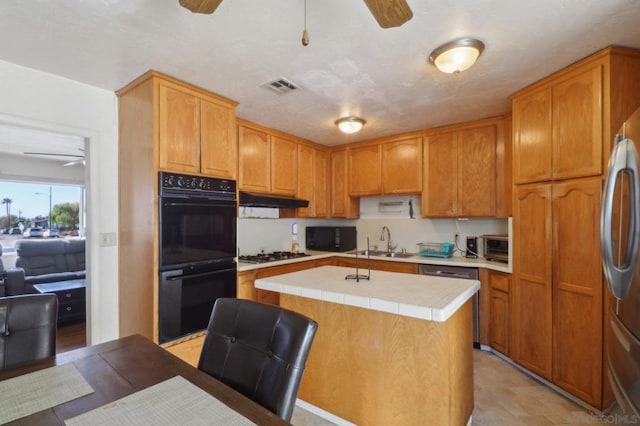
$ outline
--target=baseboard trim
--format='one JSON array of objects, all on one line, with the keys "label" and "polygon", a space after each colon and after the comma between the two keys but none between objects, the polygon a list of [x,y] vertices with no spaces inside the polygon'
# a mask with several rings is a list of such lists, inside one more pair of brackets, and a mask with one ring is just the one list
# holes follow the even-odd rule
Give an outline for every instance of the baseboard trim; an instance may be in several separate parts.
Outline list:
[{"label": "baseboard trim", "polygon": [[598,416],[605,414],[605,413],[583,401],[559,387],[516,363],[505,355],[489,347],[488,351],[519,370],[530,377],[539,382],[580,406]]}]

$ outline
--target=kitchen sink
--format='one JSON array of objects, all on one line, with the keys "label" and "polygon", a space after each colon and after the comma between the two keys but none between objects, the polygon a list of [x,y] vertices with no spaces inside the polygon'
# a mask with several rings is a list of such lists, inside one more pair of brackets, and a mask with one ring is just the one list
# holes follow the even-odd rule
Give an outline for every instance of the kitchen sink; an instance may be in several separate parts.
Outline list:
[{"label": "kitchen sink", "polygon": [[387,251],[377,250],[372,250],[370,251],[364,250],[356,252],[360,255],[367,256],[368,253],[371,256],[389,257],[406,258],[412,257],[416,255],[413,253],[395,253],[397,252],[388,253]]}]

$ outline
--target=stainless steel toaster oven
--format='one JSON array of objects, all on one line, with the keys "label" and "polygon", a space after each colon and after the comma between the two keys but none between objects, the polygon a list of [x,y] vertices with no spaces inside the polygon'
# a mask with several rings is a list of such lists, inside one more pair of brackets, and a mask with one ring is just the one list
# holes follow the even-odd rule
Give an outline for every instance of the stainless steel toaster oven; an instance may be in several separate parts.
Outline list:
[{"label": "stainless steel toaster oven", "polygon": [[507,234],[500,234],[498,235],[483,235],[479,236],[483,239],[483,257],[490,260],[508,263],[509,257],[509,239]]}]

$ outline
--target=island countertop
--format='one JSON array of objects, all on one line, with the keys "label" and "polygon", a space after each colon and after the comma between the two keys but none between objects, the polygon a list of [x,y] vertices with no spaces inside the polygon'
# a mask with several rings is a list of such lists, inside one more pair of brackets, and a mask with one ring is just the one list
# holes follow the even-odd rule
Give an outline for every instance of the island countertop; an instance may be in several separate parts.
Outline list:
[{"label": "island countertop", "polygon": [[[474,280],[448,278],[372,270],[370,274],[370,280],[360,279],[359,283],[354,280],[346,280],[345,277],[356,272],[353,268],[330,266],[324,266],[316,268],[255,280],[255,288],[319,300],[432,321],[445,322],[469,299],[480,289],[480,281]],[[367,274],[367,270],[360,269],[360,274]]]}]

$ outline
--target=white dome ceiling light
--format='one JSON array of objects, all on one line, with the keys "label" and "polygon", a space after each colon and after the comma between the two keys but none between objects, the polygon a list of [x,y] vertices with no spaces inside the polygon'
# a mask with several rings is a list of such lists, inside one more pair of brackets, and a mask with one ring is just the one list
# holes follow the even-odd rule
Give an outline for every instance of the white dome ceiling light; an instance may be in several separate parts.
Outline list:
[{"label": "white dome ceiling light", "polygon": [[470,38],[462,38],[445,44],[435,49],[429,57],[429,61],[437,67],[441,72],[453,74],[457,74],[471,67],[476,61],[484,49],[484,43],[478,40]]},{"label": "white dome ceiling light", "polygon": [[344,117],[339,119],[335,121],[335,123],[341,131],[348,134],[352,134],[357,132],[361,130],[363,126],[366,122],[364,119],[357,117],[353,116]]}]

